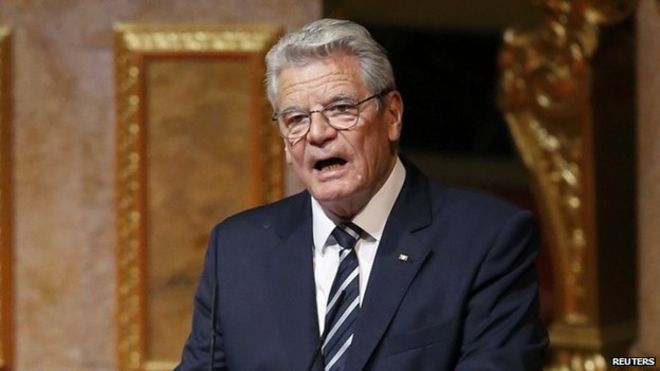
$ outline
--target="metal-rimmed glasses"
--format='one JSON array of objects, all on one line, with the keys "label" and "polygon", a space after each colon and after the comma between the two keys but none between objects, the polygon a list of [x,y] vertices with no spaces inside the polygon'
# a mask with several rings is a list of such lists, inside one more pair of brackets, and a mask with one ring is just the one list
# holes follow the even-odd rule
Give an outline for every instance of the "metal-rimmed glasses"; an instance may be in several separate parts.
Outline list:
[{"label": "metal-rimmed glasses", "polygon": [[294,140],[304,137],[310,129],[311,123],[311,117],[313,113],[320,113],[325,119],[330,126],[337,130],[347,130],[353,128],[357,123],[359,118],[361,105],[375,98],[383,97],[393,89],[387,89],[357,102],[347,98],[337,100],[318,110],[301,111],[294,109],[286,109],[281,112],[275,112],[272,117],[272,120],[277,122],[280,133],[285,139]]}]

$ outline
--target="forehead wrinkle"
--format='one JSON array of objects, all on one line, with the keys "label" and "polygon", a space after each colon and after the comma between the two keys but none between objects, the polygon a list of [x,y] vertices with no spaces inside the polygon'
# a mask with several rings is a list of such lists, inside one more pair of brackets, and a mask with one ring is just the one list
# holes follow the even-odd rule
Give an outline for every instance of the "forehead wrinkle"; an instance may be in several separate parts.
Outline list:
[{"label": "forehead wrinkle", "polygon": [[313,91],[321,89],[326,92],[333,83],[352,82],[352,76],[342,71],[331,71],[322,75],[313,77],[308,79],[298,79],[290,83],[283,87],[282,92],[283,97],[305,91]]},{"label": "forehead wrinkle", "polygon": [[277,94],[279,98],[279,110],[288,105],[305,105],[308,109],[310,104],[325,104],[339,96],[347,96],[352,97],[364,89],[363,83],[359,70],[359,63],[355,58],[341,57],[311,63],[307,65],[287,68],[281,71],[278,76],[279,86]]}]

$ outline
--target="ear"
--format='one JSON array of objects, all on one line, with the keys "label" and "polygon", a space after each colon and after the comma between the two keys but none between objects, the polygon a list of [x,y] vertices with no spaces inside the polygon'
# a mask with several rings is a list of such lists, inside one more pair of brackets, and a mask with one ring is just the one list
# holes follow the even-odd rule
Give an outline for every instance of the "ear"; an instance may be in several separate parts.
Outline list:
[{"label": "ear", "polygon": [[388,129],[388,139],[393,142],[398,142],[400,137],[402,127],[403,103],[401,95],[396,89],[388,94],[384,114],[387,115]]}]

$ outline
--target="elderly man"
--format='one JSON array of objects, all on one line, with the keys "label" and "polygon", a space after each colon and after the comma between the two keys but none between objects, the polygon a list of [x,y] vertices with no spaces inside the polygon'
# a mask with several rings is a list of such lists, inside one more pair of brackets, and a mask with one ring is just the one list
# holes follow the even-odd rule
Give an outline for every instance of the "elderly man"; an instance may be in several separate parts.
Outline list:
[{"label": "elderly man", "polygon": [[271,370],[294,371],[319,370],[411,370],[540,370],[548,338],[539,321],[535,264],[538,234],[531,214],[489,197],[431,182],[413,165],[398,155],[397,144],[401,135],[403,104],[386,54],[362,26],[346,21],[323,19],[283,37],[267,54],[267,93],[275,112],[273,117],[283,137],[287,161],[307,188],[292,197],[230,217],[213,229],[195,302],[193,324],[178,370]]}]

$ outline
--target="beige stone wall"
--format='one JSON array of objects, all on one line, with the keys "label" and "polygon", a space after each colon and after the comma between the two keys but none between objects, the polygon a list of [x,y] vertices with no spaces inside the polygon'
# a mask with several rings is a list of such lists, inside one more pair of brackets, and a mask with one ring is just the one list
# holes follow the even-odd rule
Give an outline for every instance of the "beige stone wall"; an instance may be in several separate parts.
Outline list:
[{"label": "beige stone wall", "polygon": [[292,29],[320,16],[322,2],[306,0],[232,0],[226,1],[156,0],[101,0],[67,1],[8,0],[0,2],[0,25],[11,27],[14,41],[14,79],[15,239],[15,257],[16,371],[82,370],[99,371],[116,369],[115,299],[114,98],[111,29],[115,22],[230,23],[254,22],[279,24]]},{"label": "beige stone wall", "polygon": [[641,0],[637,14],[638,26],[638,94],[639,126],[638,130],[639,158],[638,170],[639,184],[638,205],[640,254],[639,259],[640,285],[639,293],[640,301],[639,337],[637,347],[638,351],[660,356],[660,298],[658,286],[660,279],[660,2],[652,0]]}]

